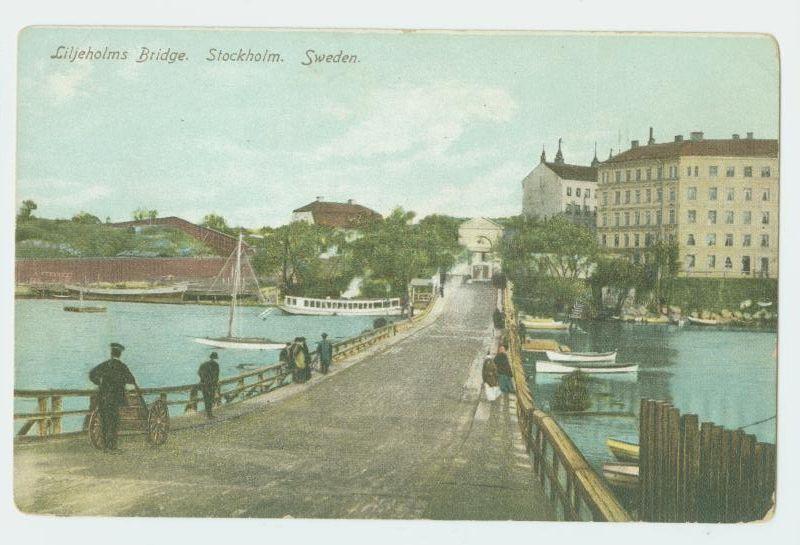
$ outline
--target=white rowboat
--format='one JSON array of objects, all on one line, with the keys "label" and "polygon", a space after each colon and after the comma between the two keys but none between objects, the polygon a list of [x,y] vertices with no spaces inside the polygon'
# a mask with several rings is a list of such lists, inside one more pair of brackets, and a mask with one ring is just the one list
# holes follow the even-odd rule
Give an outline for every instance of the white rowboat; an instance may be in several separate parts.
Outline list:
[{"label": "white rowboat", "polygon": [[686,318],[690,324],[697,325],[707,326],[718,325],[718,321],[713,319],[709,319],[695,318],[690,316]]},{"label": "white rowboat", "polygon": [[149,288],[95,288],[72,285],[65,285],[67,289],[91,295],[104,296],[155,296],[162,295],[179,294],[187,291],[188,284],[178,284],[170,286],[165,286]]},{"label": "white rowboat", "polygon": [[625,488],[636,488],[639,483],[639,466],[636,464],[631,464],[612,462],[603,463],[603,475],[610,484]]},{"label": "white rowboat", "polygon": [[572,352],[565,352],[545,350],[548,360],[555,362],[566,363],[608,363],[613,365],[616,359],[617,351],[601,353],[588,352],[586,353]]},{"label": "white rowboat", "polygon": [[548,374],[568,374],[577,370],[589,374],[609,374],[638,373],[638,365],[634,364],[630,365],[599,367],[585,367],[573,365],[568,365],[556,363],[548,361],[536,361],[536,372]]},{"label": "white rowboat", "polygon": [[260,338],[224,337],[218,338],[194,338],[195,342],[213,347],[227,349],[258,350],[278,350],[285,346],[285,342],[272,341],[268,339]]}]

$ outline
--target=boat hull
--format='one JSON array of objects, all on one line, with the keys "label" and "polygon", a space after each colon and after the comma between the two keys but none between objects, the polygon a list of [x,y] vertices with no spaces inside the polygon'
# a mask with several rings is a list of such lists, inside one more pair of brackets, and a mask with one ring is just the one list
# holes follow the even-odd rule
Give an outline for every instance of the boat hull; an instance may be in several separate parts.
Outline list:
[{"label": "boat hull", "polygon": [[632,489],[637,487],[639,483],[639,469],[638,465],[632,464],[625,464],[610,462],[603,464],[603,475],[608,482],[613,485],[618,487]]},{"label": "boat hull", "polygon": [[194,338],[195,342],[216,348],[248,350],[278,350],[285,347],[286,342],[279,342],[266,339],[248,339],[226,338],[209,338]]},{"label": "boat hull", "polygon": [[548,374],[568,374],[575,371],[579,371],[590,374],[615,374],[638,373],[638,365],[627,365],[600,367],[586,367],[574,364],[570,365],[566,364],[555,363],[550,361],[536,361],[536,372]]},{"label": "boat hull", "polygon": [[106,312],[106,307],[91,307],[69,306],[65,306],[63,310],[68,312],[83,313],[102,313]]},{"label": "boat hull", "polygon": [[116,296],[120,297],[129,296],[164,296],[168,295],[181,294],[187,290],[189,284],[176,284],[178,285],[150,288],[145,288],[141,289],[133,288],[86,288],[81,286],[71,285],[67,285],[66,288],[72,291],[81,292],[87,295],[94,296]]},{"label": "boat hull", "polygon": [[597,353],[587,353],[565,352],[546,350],[545,352],[549,360],[557,363],[578,364],[594,364],[598,366],[611,366],[615,365],[617,352]]},{"label": "boat hull", "polygon": [[538,321],[530,321],[524,320],[520,322],[525,328],[526,330],[531,331],[566,330],[570,327],[568,323],[557,321],[550,322]]},{"label": "boat hull", "polygon": [[687,317],[688,322],[693,325],[706,326],[713,326],[718,325],[718,321],[710,319],[704,319],[691,317]]},{"label": "boat hull", "polygon": [[617,439],[609,438],[606,442],[607,447],[617,460],[621,462],[631,462],[638,463],[640,454],[640,448],[638,444],[633,443]]},{"label": "boat hull", "polygon": [[321,299],[286,295],[278,306],[283,311],[290,314],[313,316],[396,316],[402,315],[403,309],[398,298],[386,299],[359,300],[355,299]]}]

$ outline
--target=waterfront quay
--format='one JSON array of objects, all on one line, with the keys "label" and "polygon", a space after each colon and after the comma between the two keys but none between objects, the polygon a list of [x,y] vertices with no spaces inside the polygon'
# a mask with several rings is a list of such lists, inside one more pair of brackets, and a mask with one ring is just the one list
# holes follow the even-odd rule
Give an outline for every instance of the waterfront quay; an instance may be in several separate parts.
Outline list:
[{"label": "waterfront quay", "polygon": [[234,517],[484,519],[547,520],[557,516],[534,473],[519,432],[515,398],[488,403],[481,395],[480,365],[496,336],[491,322],[497,292],[484,285],[451,286],[425,317],[404,332],[335,364],[333,373],[304,384],[292,384],[241,403],[222,407],[216,420],[207,423],[198,416],[176,417],[169,439],[160,447],[149,446],[142,435],[123,436],[120,454],[108,455],[94,449],[84,434],[15,443],[15,502],[23,512],[70,515]]}]

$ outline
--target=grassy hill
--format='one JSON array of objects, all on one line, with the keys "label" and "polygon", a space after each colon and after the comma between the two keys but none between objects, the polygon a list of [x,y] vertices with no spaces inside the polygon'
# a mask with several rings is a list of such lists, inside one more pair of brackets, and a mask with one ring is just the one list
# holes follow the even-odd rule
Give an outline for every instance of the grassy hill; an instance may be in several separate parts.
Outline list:
[{"label": "grassy hill", "polygon": [[177,229],[159,226],[148,226],[136,231],[131,228],[117,228],[99,224],[90,224],[77,222],[70,220],[54,220],[38,218],[31,218],[17,223],[16,234],[16,258],[112,257],[122,256],[145,257],[170,257],[215,255],[213,251],[197,240]]}]

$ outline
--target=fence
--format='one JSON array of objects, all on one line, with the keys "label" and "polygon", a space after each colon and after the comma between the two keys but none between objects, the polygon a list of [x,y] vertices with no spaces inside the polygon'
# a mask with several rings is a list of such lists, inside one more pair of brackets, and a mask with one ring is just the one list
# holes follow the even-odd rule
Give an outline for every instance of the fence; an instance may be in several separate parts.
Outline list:
[{"label": "fence", "polygon": [[503,303],[508,350],[516,391],[518,421],[523,439],[533,463],[534,471],[554,506],[557,517],[562,520],[585,520],[619,522],[631,521],[630,517],[601,479],[588,463],[569,437],[549,415],[535,408],[523,366],[517,314],[513,301],[513,285],[509,281],[503,293]]},{"label": "fence", "polygon": [[640,408],[639,519],[647,521],[672,522],[742,522],[762,519],[771,507],[775,490],[776,456],[775,445],[757,442],[754,435],[746,434],[741,430],[730,431],[707,421],[698,426],[698,416],[692,414],[680,415],[679,410],[665,402],[642,399]]},{"label": "fence", "polygon": [[[14,413],[14,421],[24,421],[16,435],[20,437],[27,436],[33,429],[39,437],[63,435],[63,421],[67,418],[84,418],[82,430],[86,430],[89,415],[95,408],[96,389],[58,389],[38,390],[14,389],[15,400],[36,401],[37,411]],[[290,375],[287,364],[274,364],[249,371],[227,379],[220,380],[216,403],[233,404],[266,393],[289,383],[287,379]],[[434,302],[412,318],[387,325],[335,343],[333,347],[333,361],[337,362],[353,356],[378,343],[410,329],[428,315]],[[146,400],[162,399],[168,406],[183,407],[184,413],[198,410],[200,386],[196,384],[138,389]],[[81,408],[64,410],[64,401],[72,399],[76,405],[81,397],[86,400]]]}]

